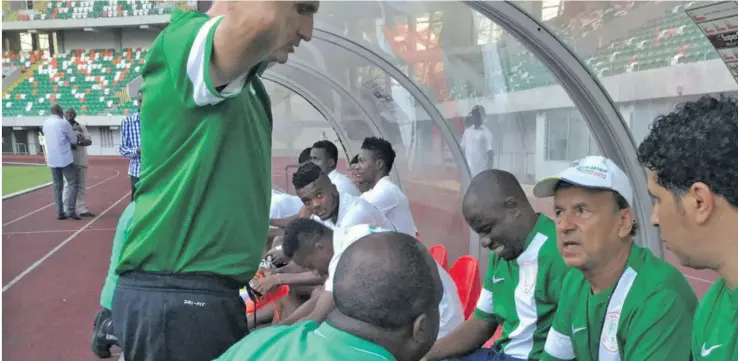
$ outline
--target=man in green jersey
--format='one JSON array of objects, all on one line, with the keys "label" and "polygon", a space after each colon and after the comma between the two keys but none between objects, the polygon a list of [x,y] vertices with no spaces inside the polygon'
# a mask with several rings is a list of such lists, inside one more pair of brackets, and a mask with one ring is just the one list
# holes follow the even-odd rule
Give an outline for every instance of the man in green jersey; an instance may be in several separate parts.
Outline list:
[{"label": "man in green jersey", "polygon": [[721,276],[704,295],[695,314],[691,346],[694,361],[717,361],[738,360],[738,185],[738,99],[725,97],[717,98],[706,96],[698,100],[682,104],[673,112],[656,119],[650,133],[639,147],[639,159],[648,169],[648,188],[655,202],[651,222],[659,227],[666,247],[675,254],[683,265],[697,269],[712,269]]},{"label": "man in green jersey", "polygon": [[273,326],[258,330],[241,340],[219,357],[218,361],[265,360],[374,361],[416,361],[431,347],[440,327],[438,307],[442,296],[442,288],[435,262],[426,248],[413,237],[399,232],[382,232],[368,235],[355,242],[346,249],[336,266],[334,289],[335,309],[322,324],[312,321],[305,321],[289,326]]},{"label": "man in green jersey", "polygon": [[690,361],[689,344],[692,327],[692,316],[697,303],[696,296],[684,277],[675,267],[656,257],[648,250],[633,243],[636,226],[632,213],[633,193],[629,178],[614,162],[601,156],[589,156],[574,162],[559,175],[545,178],[535,185],[534,194],[539,197],[554,197],[558,248],[568,266],[573,267],[564,279],[559,305],[545,345],[543,360],[613,361],[652,360]]},{"label": "man in green jersey", "polygon": [[[536,360],[540,358],[551,322],[557,307],[562,280],[568,269],[556,248],[555,225],[551,219],[534,211],[518,181],[511,173],[499,170],[485,170],[474,177],[463,200],[462,211],[467,223],[480,237],[481,245],[491,250],[488,267],[483,289],[473,316],[447,336],[438,340],[424,360],[495,361]],[[502,325],[502,335],[491,349],[479,348],[494,335],[498,327]]]},{"label": "man in green jersey", "polygon": [[259,77],[270,61],[284,62],[301,40],[311,40],[314,16],[319,6],[316,1],[215,1],[207,12],[173,10],[170,22],[153,42],[142,73],[144,102],[141,109],[141,136],[142,170],[136,193],[136,207],[116,271],[120,276],[113,302],[113,324],[127,361],[152,360],[206,360],[217,356],[246,334],[247,328],[243,301],[237,291],[255,275],[267,239],[271,181],[271,119],[269,98]]},{"label": "man in green jersey", "polygon": [[93,326],[93,334],[91,343],[91,347],[94,354],[101,358],[106,358],[111,357],[110,349],[112,345],[118,344],[118,340],[114,335],[111,315],[113,294],[118,281],[118,276],[115,271],[120,255],[120,251],[127,238],[127,229],[130,223],[135,207],[135,203],[131,202],[124,210],[118,221],[114,236],[108,273],[100,297],[100,304],[103,309],[96,314]]}]

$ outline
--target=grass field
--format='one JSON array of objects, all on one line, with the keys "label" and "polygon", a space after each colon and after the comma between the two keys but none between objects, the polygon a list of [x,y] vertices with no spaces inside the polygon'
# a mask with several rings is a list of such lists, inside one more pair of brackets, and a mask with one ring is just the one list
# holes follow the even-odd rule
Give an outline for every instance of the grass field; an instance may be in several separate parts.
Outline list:
[{"label": "grass field", "polygon": [[49,169],[45,166],[18,166],[2,165],[2,196],[50,182],[51,182],[51,174]]}]

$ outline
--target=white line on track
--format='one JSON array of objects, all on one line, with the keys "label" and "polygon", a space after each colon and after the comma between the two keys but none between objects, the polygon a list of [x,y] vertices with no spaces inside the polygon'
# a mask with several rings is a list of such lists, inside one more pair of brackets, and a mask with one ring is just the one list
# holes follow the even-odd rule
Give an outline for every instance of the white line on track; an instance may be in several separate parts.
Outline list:
[{"label": "white line on track", "polygon": [[712,281],[705,279],[685,274],[684,276],[689,279],[693,279],[694,280],[703,282],[708,284],[712,284],[716,281],[714,280]]},{"label": "white line on track", "polygon": [[46,260],[60,250],[64,246],[70,242],[108,212],[123,201],[130,198],[130,191],[121,198],[95,217],[66,239],[59,244],[17,276],[1,289],[3,293],[39,266]]},{"label": "white line on track", "polygon": [[[41,211],[54,205],[54,203],[52,202],[40,208],[30,212],[29,213],[12,220],[2,225],[4,227],[9,225],[18,221],[34,214]],[[89,190],[114,178],[118,177],[120,175],[120,171],[112,169],[117,173],[115,175],[105,179],[90,186],[85,189]]]},{"label": "white line on track", "polygon": [[[62,233],[73,232],[78,231],[75,229],[71,229],[67,230],[48,230],[38,231],[16,232],[3,232],[2,234],[3,236],[10,235],[8,236],[17,235],[40,234],[57,233]],[[88,232],[95,231],[115,231],[115,228],[103,228],[99,229],[90,229],[84,230]]]}]

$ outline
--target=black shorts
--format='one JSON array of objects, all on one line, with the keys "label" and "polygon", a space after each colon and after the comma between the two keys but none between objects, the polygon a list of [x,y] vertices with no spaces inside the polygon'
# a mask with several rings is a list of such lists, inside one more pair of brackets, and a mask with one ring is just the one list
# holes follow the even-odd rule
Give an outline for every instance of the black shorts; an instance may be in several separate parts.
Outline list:
[{"label": "black shorts", "polygon": [[120,275],[113,299],[113,317],[114,331],[121,345],[122,352],[126,361],[205,361],[215,359],[248,333],[244,303],[238,292],[239,286],[234,280],[222,276],[195,274],[162,274],[142,272],[128,272]]}]

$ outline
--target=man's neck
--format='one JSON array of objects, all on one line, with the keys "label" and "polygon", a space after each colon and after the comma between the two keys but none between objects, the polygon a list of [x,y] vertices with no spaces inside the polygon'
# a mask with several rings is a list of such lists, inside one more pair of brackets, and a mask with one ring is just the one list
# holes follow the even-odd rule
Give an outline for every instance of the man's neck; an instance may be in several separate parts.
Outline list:
[{"label": "man's neck", "polygon": [[582,272],[590,284],[593,294],[596,294],[610,287],[619,280],[623,272],[632,248],[632,242],[627,246],[622,248],[617,254],[612,257],[607,259],[605,263],[594,269],[588,270],[582,270]]},{"label": "man's neck", "polygon": [[335,209],[332,215],[331,214],[331,219],[335,225],[336,223],[337,225],[338,215],[339,217],[340,201],[340,193],[336,196],[337,200],[337,204]]},{"label": "man's neck", "polygon": [[378,183],[380,180],[386,176],[388,175],[380,172],[371,183],[370,185],[371,185],[369,189],[373,189]]}]

